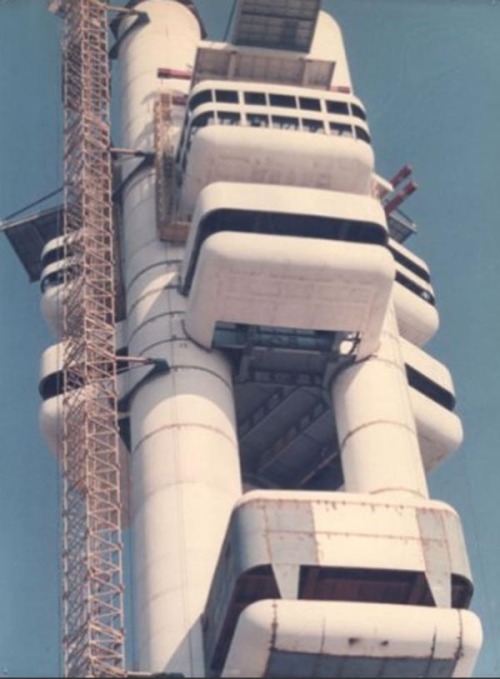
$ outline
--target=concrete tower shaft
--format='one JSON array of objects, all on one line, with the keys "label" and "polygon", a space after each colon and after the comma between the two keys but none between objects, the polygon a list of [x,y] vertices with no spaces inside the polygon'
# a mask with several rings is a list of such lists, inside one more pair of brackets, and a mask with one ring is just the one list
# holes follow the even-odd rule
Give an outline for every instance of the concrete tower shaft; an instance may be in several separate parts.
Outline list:
[{"label": "concrete tower shaft", "polygon": [[428,493],[423,464],[400,346],[400,340],[395,312],[391,301],[387,311],[378,350],[366,359],[344,370],[335,380],[333,388],[333,399],[346,491],[361,493],[382,493],[415,494],[423,499],[428,498]]},{"label": "concrete tower shaft", "polygon": [[[123,194],[123,267],[127,301],[127,342],[130,354],[166,359],[171,372],[136,387],[131,379],[129,389],[135,388],[130,407],[131,445],[132,520],[134,535],[134,575],[133,580],[137,662],[142,671],[180,671],[189,676],[203,676],[205,671],[202,643],[201,618],[216,562],[234,503],[240,497],[241,489],[231,372],[227,361],[221,355],[198,348],[185,334],[182,321],[186,301],[179,293],[179,272],[184,247],[165,244],[158,239],[154,169],[129,173]],[[180,133],[184,109],[173,103],[190,85],[186,80],[173,78],[163,82],[158,77],[159,67],[183,73],[192,69],[200,36],[200,23],[187,7],[172,0],[148,0],[137,7],[149,17],[147,25],[125,33],[133,19],[125,19],[120,26],[120,92],[123,146],[154,152],[154,114],[160,95],[172,97],[169,133],[174,146]]]}]

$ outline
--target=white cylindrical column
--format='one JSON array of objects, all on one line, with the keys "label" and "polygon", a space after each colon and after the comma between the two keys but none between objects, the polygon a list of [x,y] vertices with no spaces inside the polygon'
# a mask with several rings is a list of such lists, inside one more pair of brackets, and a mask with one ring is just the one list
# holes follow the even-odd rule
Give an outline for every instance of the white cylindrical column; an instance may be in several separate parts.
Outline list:
[{"label": "white cylindrical column", "polygon": [[129,187],[125,202],[125,227],[132,233],[126,240],[131,246],[139,232],[146,242],[126,263],[129,271],[127,297],[130,355],[166,359],[171,371],[143,383],[133,396],[130,409],[132,450],[132,496],[134,539],[134,574],[135,628],[138,668],[143,671],[179,671],[188,676],[204,676],[204,669],[200,620],[232,508],[241,494],[238,452],[230,365],[221,355],[199,348],[186,338],[183,327],[185,299],[179,292],[179,248],[166,248],[154,238],[153,176],[145,176]]},{"label": "white cylindrical column", "polygon": [[[154,170],[146,170],[130,179],[123,192],[123,266],[127,300],[128,354],[166,359],[171,372],[137,382],[146,371],[130,372],[131,467],[132,498],[134,619],[137,670],[148,672],[179,672],[187,676],[205,676],[200,620],[232,509],[241,492],[241,485],[230,365],[221,355],[197,347],[183,332],[185,299],[179,292],[179,270],[185,248],[160,242],[157,235]],[[186,6],[171,0],[147,0],[136,7],[148,13],[151,22],[130,32],[121,44],[122,85],[121,89],[123,146],[150,151],[153,147],[153,105],[161,87],[156,73],[159,67],[185,71],[192,68],[200,33],[198,21]],[[189,86],[187,80],[172,81],[162,84],[176,92]],[[123,32],[132,19],[125,20],[122,27]],[[173,136],[178,133],[174,119]]]},{"label": "white cylindrical column", "polygon": [[426,498],[428,494],[426,482],[409,395],[404,363],[401,353],[399,335],[394,309],[390,304],[381,334],[379,350],[367,359],[351,366],[339,374],[333,385],[333,400],[345,482],[345,490],[349,492],[372,493],[390,492],[409,493]]}]

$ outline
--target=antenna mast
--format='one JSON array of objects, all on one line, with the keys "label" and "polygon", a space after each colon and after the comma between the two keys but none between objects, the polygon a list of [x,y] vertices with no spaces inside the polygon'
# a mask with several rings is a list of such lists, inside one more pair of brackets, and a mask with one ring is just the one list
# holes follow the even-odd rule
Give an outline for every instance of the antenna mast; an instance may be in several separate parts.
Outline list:
[{"label": "antenna mast", "polygon": [[63,407],[63,553],[64,677],[122,676],[124,672],[124,644],[120,486],[119,481],[119,439],[117,423],[114,269],[111,190],[110,121],[110,77],[109,72],[107,6],[96,0],[64,0],[58,5],[63,19],[64,111],[65,255],[72,264],[65,276],[63,320],[65,393]]}]

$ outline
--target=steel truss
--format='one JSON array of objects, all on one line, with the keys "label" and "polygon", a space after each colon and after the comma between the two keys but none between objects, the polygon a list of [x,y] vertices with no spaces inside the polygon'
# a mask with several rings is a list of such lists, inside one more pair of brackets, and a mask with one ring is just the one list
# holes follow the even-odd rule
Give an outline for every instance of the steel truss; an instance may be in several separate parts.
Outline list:
[{"label": "steel truss", "polygon": [[107,7],[96,0],[65,0],[62,5],[64,24],[63,49],[65,215],[64,224],[66,268],[63,311],[64,347],[63,449],[62,454],[63,486],[63,623],[64,675],[70,677],[124,676],[124,644],[119,443],[117,417],[113,234],[109,107],[110,97]]}]

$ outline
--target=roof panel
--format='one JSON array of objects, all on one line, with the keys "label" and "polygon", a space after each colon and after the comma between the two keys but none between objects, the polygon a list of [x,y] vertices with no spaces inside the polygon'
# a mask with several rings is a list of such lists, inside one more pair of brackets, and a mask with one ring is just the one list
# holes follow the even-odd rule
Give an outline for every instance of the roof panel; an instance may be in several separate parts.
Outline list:
[{"label": "roof panel", "polygon": [[272,49],[308,52],[311,45],[322,0],[239,0],[233,32],[233,43],[237,45],[259,47]]},{"label": "roof panel", "polygon": [[198,48],[193,80],[195,84],[205,79],[242,80],[286,84],[323,89],[328,89],[331,81],[335,63],[330,61],[324,61],[312,59],[301,53],[293,54],[268,50],[260,52],[243,46],[237,49],[223,45],[215,48],[211,45],[204,44]]},{"label": "roof panel", "polygon": [[40,257],[43,248],[48,241],[62,233],[62,207],[58,206],[16,221],[7,222],[1,225],[0,230],[4,232],[27,273],[31,282],[37,281],[41,273],[41,266]]},{"label": "roof panel", "polygon": [[[0,222],[0,232],[5,234],[29,277],[30,282],[39,281],[42,272],[41,254],[44,247],[49,241],[63,233],[63,206],[57,206],[20,219]],[[119,263],[117,258],[115,275],[116,307],[116,320],[121,322],[125,317],[125,305],[123,285]]]}]

